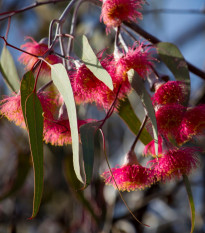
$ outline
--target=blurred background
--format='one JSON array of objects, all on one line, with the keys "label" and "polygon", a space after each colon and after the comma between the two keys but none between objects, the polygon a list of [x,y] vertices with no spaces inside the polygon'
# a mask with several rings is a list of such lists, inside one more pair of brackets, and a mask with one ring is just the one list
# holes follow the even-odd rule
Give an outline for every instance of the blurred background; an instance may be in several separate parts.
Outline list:
[{"label": "blurred background", "polygon": [[[27,136],[26,132],[1,117],[0,125],[0,233],[45,233],[86,233],[90,232],[115,233],[172,233],[190,232],[190,213],[188,199],[183,182],[179,180],[164,184],[157,184],[146,190],[123,193],[125,199],[137,218],[151,227],[142,227],[133,219],[114,188],[105,185],[100,175],[107,167],[104,157],[101,151],[101,146],[96,140],[96,148],[93,181],[91,185],[84,191],[77,191],[79,187],[75,177],[72,172],[72,156],[71,147],[54,147],[50,145],[44,145],[44,190],[42,202],[39,212],[36,218],[32,220],[28,220],[32,212],[33,186],[33,173]],[[162,41],[175,43],[183,54],[185,59],[200,69],[205,71],[205,0],[156,0],[158,1],[148,0],[143,11],[143,20],[138,23],[142,28]],[[51,20],[60,16],[67,4],[67,1],[54,4],[44,5],[16,15],[12,17],[8,40],[10,44],[19,47],[25,43],[25,37],[30,36],[39,41],[48,35],[49,24]],[[106,52],[112,53],[115,33],[106,34],[104,25],[99,21],[100,13],[100,8],[86,1],[78,10],[76,33],[87,35],[93,48],[97,51],[107,48]],[[112,167],[122,163],[123,157],[129,150],[134,138],[132,133],[117,115],[113,114],[104,127],[104,131],[106,139],[106,145],[110,163]],[[200,167],[190,176],[190,180],[194,197],[196,212],[196,222],[195,233],[205,233],[205,158],[200,156]],[[191,72],[191,89],[190,106],[205,103],[205,81]],[[0,13],[22,8],[36,2],[31,0],[20,1],[14,0],[0,0]],[[93,106],[87,105],[78,107],[79,116],[89,118],[102,119],[106,114]],[[8,47],[12,54],[20,77],[25,73],[24,67],[18,62],[20,52]],[[140,101],[135,95],[131,95],[132,104],[140,118],[144,118]],[[1,98],[11,94],[0,75],[0,92]],[[146,161],[141,155],[144,145],[139,142],[136,147],[136,152],[141,163],[145,165]],[[169,75],[170,79],[174,79],[171,74],[163,65],[155,64],[159,73]],[[8,21],[4,20],[0,22],[0,35],[5,36]],[[72,11],[65,25],[65,31],[69,33]],[[204,136],[197,142],[204,150]],[[133,41],[125,34],[125,40],[132,46]],[[3,47],[3,41],[0,39],[0,52]],[[139,34],[136,38],[142,39]]]}]

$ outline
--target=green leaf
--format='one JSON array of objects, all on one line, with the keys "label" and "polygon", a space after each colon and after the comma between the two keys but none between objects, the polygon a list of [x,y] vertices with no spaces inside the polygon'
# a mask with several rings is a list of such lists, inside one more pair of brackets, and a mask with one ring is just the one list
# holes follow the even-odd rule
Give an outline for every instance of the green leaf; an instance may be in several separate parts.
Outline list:
[{"label": "green leaf", "polygon": [[[186,62],[183,56],[178,48],[174,44],[165,42],[161,42],[156,45],[157,51],[161,60],[163,61],[173,74],[176,79],[176,80],[183,81],[186,83],[189,93],[190,91],[190,81],[189,70]],[[189,94],[188,92],[187,101],[188,101],[190,92]]]},{"label": "green leaf", "polygon": [[186,189],[189,200],[190,207],[191,213],[191,229],[190,233],[193,233],[195,225],[195,207],[192,193],[191,186],[189,182],[188,177],[185,175],[183,175],[183,179]]},{"label": "green leaf", "polygon": [[83,153],[84,168],[85,174],[85,187],[86,187],[90,184],[92,177],[93,170],[94,156],[94,139],[96,131],[100,123],[98,122],[94,122],[86,124],[85,124],[80,127],[80,133],[82,145]]},{"label": "green leaf", "polygon": [[[120,100],[118,108],[118,114],[121,118],[127,125],[132,132],[136,135],[137,135],[141,125],[141,123],[137,116],[136,115],[130,103],[128,98],[123,99],[125,100]],[[140,138],[141,142],[145,145],[149,143],[152,139],[151,135],[149,134],[145,128],[144,128],[140,136]]]},{"label": "green leaf", "polygon": [[35,217],[38,211],[40,205],[43,189],[43,115],[42,117],[43,112],[41,104],[35,92],[33,92],[35,81],[33,73],[30,71],[23,76],[20,89],[21,91],[21,104],[22,110],[26,124],[28,129],[30,145],[32,159],[34,172],[34,188],[33,211],[31,219]]},{"label": "green leaf", "polygon": [[74,46],[74,50],[76,54],[85,64],[90,71],[101,81],[111,90],[113,90],[113,86],[112,79],[109,74],[101,65],[89,43],[88,40],[84,34],[83,36],[79,36],[75,38]]},{"label": "green leaf", "polygon": [[17,93],[19,91],[20,83],[19,77],[17,72],[15,64],[11,55],[8,49],[7,49],[5,45],[4,48],[3,48],[0,60],[0,70],[5,81],[9,88],[13,91]]},{"label": "green leaf", "polygon": [[73,193],[78,199],[82,204],[88,211],[95,221],[95,222],[99,224],[99,218],[96,214],[93,207],[92,206],[92,202],[88,201],[84,195],[83,191],[78,189],[81,189],[81,184],[77,178],[74,170],[73,165],[72,156],[68,156],[64,159],[63,164],[63,169],[65,178],[68,183],[69,187]]},{"label": "green leaf", "polygon": [[9,197],[17,192],[23,185],[24,184],[27,177],[28,173],[30,169],[30,153],[28,154],[19,154],[18,156],[17,173],[15,177],[12,181],[12,184],[10,189],[3,193],[4,194],[0,196],[0,201],[1,201],[6,198]]},{"label": "green leaf", "polygon": [[26,119],[29,135],[30,146],[33,164],[34,174],[34,191],[33,208],[33,212],[31,218],[34,218],[38,212],[41,201],[43,189],[43,114],[43,110],[40,101],[37,96],[36,93],[31,93],[28,97],[26,103]]},{"label": "green leaf", "polygon": [[24,117],[26,123],[25,110],[25,105],[27,97],[33,92],[35,81],[33,73],[30,71],[28,71],[23,77],[22,81],[21,82],[20,90],[21,92],[21,104],[22,110]]},{"label": "green leaf", "polygon": [[155,143],[155,147],[156,155],[158,155],[158,136],[157,123],[154,110],[151,99],[146,89],[142,80],[136,71],[130,70],[129,78],[131,85],[136,92],[139,96],[145,108],[150,119],[152,123],[153,132]]},{"label": "green leaf", "polygon": [[54,83],[58,90],[61,94],[63,97],[67,110],[70,125],[72,141],[72,144],[74,169],[76,173],[77,178],[83,183],[84,183],[80,173],[79,152],[79,137],[78,133],[77,116],[75,102],[71,85],[67,72],[65,68],[62,64],[54,64],[56,65],[51,65],[51,76]]}]

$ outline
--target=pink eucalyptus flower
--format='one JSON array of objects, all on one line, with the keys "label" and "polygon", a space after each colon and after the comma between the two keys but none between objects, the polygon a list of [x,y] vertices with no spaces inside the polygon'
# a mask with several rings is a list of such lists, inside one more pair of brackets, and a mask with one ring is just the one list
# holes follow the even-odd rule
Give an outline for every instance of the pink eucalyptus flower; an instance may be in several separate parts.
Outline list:
[{"label": "pink eucalyptus flower", "polygon": [[155,179],[153,170],[149,168],[144,167],[139,164],[136,155],[133,151],[129,151],[125,156],[124,163],[121,167],[116,167],[111,169],[111,173],[110,170],[105,171],[101,176],[104,178],[106,184],[109,185],[113,185],[116,189],[117,187],[122,191],[133,191],[137,189],[143,189],[150,186],[154,183]]},{"label": "pink eucalyptus flower", "polygon": [[146,76],[151,72],[152,62],[154,60],[149,51],[151,49],[147,47],[144,47],[144,45],[145,44],[136,42],[132,48],[129,48],[128,52],[119,58],[116,62],[116,73],[123,78],[127,76],[127,72],[131,69],[133,69],[137,72],[139,76],[145,79]]},{"label": "pink eucalyptus flower", "polygon": [[107,27],[107,32],[109,31],[111,27],[118,27],[124,21],[128,21],[128,22],[132,21],[136,21],[137,18],[142,19],[142,14],[138,11],[142,9],[142,5],[146,2],[143,0],[103,0],[102,10],[100,19],[103,20],[104,23]]},{"label": "pink eucalyptus flower", "polygon": [[[103,100],[104,104],[105,103],[104,107],[105,109],[107,108],[108,109],[115,99],[117,95],[118,99],[123,99],[131,90],[131,86],[127,75],[123,77],[123,75],[122,74],[118,74],[117,69],[117,68],[119,64],[118,62],[119,60],[114,58],[114,56],[111,56],[106,58],[101,61],[103,68],[107,70],[107,71],[110,75],[112,79],[114,89],[111,92],[108,88],[108,91],[107,91],[102,94]],[[116,104],[116,108],[117,107],[118,101]]]},{"label": "pink eucalyptus flower", "polygon": [[[45,143],[49,143],[56,146],[61,146],[69,144],[73,143],[72,142],[71,135],[70,124],[68,119],[60,119],[56,120],[51,118],[47,119],[45,119],[44,124],[44,133],[43,131],[44,136],[43,141],[44,139]],[[78,120],[78,128],[82,125],[88,122],[83,120]]]},{"label": "pink eucalyptus flower", "polygon": [[158,105],[173,104],[182,104],[186,101],[188,92],[186,86],[184,82],[180,81],[168,81],[168,82],[159,86],[156,91],[153,97],[153,101],[155,105],[158,104]]},{"label": "pink eucalyptus flower", "polygon": [[205,133],[205,105],[200,105],[192,108],[188,108],[188,109],[185,114],[181,124],[180,137],[181,135],[181,141],[185,141],[184,142],[192,138],[192,136],[196,135],[200,135]]},{"label": "pink eucalyptus flower", "polygon": [[25,128],[25,124],[23,115],[21,107],[21,96],[18,94],[13,95],[15,96],[8,97],[1,100],[0,113],[10,121],[12,121],[17,125],[22,127]]},{"label": "pink eucalyptus flower", "polygon": [[95,77],[93,73],[83,64],[82,64],[75,72],[71,74],[72,80],[72,86],[74,91],[75,99],[78,104],[83,103],[90,103],[95,102],[101,105],[102,97],[102,93],[106,91],[108,91],[108,87],[105,84]]},{"label": "pink eucalyptus flower", "polygon": [[[147,144],[144,148],[143,155],[146,156],[150,155],[152,156],[156,156],[155,149],[155,140],[152,140],[151,142]],[[158,154],[162,154],[162,141],[163,143],[162,138],[161,136],[158,136]]]},{"label": "pink eucalyptus flower", "polygon": [[[119,190],[124,191],[134,191],[138,189],[143,189],[147,187],[150,187],[154,182],[154,174],[152,170],[148,168],[146,168],[138,164],[134,164],[130,165],[124,165],[120,167],[112,168],[111,170],[116,182],[119,189]],[[107,170],[101,175],[104,179],[106,184],[109,185],[113,185],[116,189],[116,185],[109,170]]]},{"label": "pink eucalyptus flower", "polygon": [[[21,98],[20,94],[15,94],[14,96],[8,97],[4,99],[0,102],[1,106],[0,107],[0,111],[1,115],[5,116],[9,121],[13,121],[16,125],[23,127],[21,128],[26,128],[22,110],[21,105]],[[42,92],[37,94],[42,106],[44,112],[44,116],[49,117],[52,115],[52,110],[54,111],[55,106],[54,108],[53,99],[46,93]]]},{"label": "pink eucalyptus flower", "polygon": [[169,150],[166,152],[160,157],[148,162],[152,164],[151,168],[155,170],[155,175],[158,181],[163,181],[169,180],[173,178],[179,178],[183,175],[189,175],[193,169],[197,167],[198,165],[198,161],[197,152],[199,152],[199,149],[195,147],[180,147],[182,148],[177,149],[179,148]]},{"label": "pink eucalyptus flower", "polygon": [[165,136],[174,136],[175,139],[178,136],[181,123],[183,119],[186,109],[184,106],[177,104],[168,104],[160,107],[156,112],[156,117],[158,129],[161,134]]},{"label": "pink eucalyptus flower", "polygon": [[114,88],[112,92],[103,82],[96,78],[92,72],[83,64],[78,67],[77,70],[70,74],[72,78],[72,85],[76,102],[79,104],[82,103],[91,103],[95,102],[97,106],[101,107],[108,110],[116,98],[123,99],[126,94],[132,89],[128,80],[128,79],[123,80],[119,78],[116,74],[116,68],[114,64],[113,58],[110,58],[102,60],[100,58],[103,68],[107,70],[111,77],[113,82],[113,86]]},{"label": "pink eucalyptus flower", "polygon": [[[32,37],[28,37],[25,39],[30,39],[31,41],[24,44],[20,47],[23,49],[27,52],[28,52],[37,56],[42,56],[48,50],[48,46],[47,45],[43,43],[39,43],[35,41]],[[37,62],[38,58],[30,55],[26,53],[22,53],[18,60],[25,65],[25,69],[27,70],[31,70],[35,63]],[[52,55],[48,55],[45,59],[48,63],[53,64],[60,63],[62,62],[60,58],[56,56],[51,54]],[[41,72],[42,74],[50,76],[50,67],[45,63],[43,63],[41,70]]]}]

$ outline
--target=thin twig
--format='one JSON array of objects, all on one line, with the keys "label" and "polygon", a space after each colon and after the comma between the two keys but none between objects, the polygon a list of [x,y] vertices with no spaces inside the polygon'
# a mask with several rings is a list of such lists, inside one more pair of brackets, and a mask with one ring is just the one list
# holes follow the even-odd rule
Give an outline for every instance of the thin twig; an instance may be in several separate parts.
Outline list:
[{"label": "thin twig", "polygon": [[53,80],[50,81],[44,85],[40,88],[38,90],[39,93],[43,91],[50,86],[53,82]]},{"label": "thin twig", "polygon": [[194,9],[153,9],[151,10],[143,10],[142,13],[143,15],[148,14],[159,13],[166,14],[205,14],[205,9],[200,10]]},{"label": "thin twig", "polygon": [[35,83],[34,87],[33,92],[36,93],[37,83],[42,66],[43,62],[41,59],[38,71],[36,76]]},{"label": "thin twig", "polygon": [[128,46],[127,46],[125,41],[122,35],[122,33],[120,33],[119,38],[120,42],[124,49],[127,54],[128,51]]},{"label": "thin twig", "polygon": [[[59,37],[58,35],[62,35],[63,33],[63,32],[62,28],[65,21],[67,17],[70,12],[71,9],[76,2],[76,0],[71,0],[68,4],[67,6],[57,21],[55,20],[54,20],[57,24],[54,40],[49,42],[51,47],[53,43],[58,38],[59,38],[60,44],[61,54],[64,56],[66,56],[66,52],[63,44],[63,37],[61,36]],[[49,34],[49,38],[52,38],[52,35],[50,33],[52,33],[52,26],[54,25],[51,25],[51,30],[50,28]],[[64,58],[63,60],[63,62],[66,68],[67,64]]]},{"label": "thin twig", "polygon": [[[9,11],[1,13],[0,14],[1,19],[0,17],[0,21],[6,19],[15,15],[26,11],[34,8],[40,6],[48,4],[55,4],[61,2],[68,1],[66,0],[48,0],[50,1],[39,2],[37,1],[33,4],[23,8],[19,9],[20,10]],[[5,16],[3,17],[2,18],[1,16]]]},{"label": "thin twig", "polygon": [[126,202],[121,192],[120,191],[114,176],[111,169],[108,159],[108,157],[106,151],[105,143],[104,134],[102,130],[103,129],[99,129],[101,133],[103,141],[103,148],[104,154],[109,170],[115,185],[118,191],[120,197],[127,209],[134,219],[139,223],[147,227],[151,227],[150,226],[143,223],[139,221],[135,215],[133,213]]},{"label": "thin twig", "polygon": [[143,121],[138,133],[131,147],[130,151],[134,151],[134,149],[136,145],[136,143],[137,143],[140,136],[143,130],[148,119],[148,118],[147,114],[146,114]]},{"label": "thin twig", "polygon": [[10,29],[11,21],[11,17],[8,18],[8,23],[5,37],[6,41],[8,38],[9,31]]},{"label": "thin twig", "polygon": [[118,26],[117,29],[115,37],[114,46],[115,46],[115,50],[118,49],[119,43],[119,38],[120,30],[120,26]]},{"label": "thin twig", "polygon": [[[75,6],[72,18],[70,31],[70,35],[73,36],[75,35],[75,30],[77,15],[77,13],[81,4],[83,1],[84,0],[79,0],[76,6]],[[67,56],[70,56],[70,53],[72,49],[72,45],[73,39],[71,38],[69,38],[67,48]]]},{"label": "thin twig", "polygon": [[114,111],[115,107],[118,97],[121,87],[121,85],[120,85],[117,92],[114,100],[105,117],[102,121],[102,122],[99,127],[100,130],[105,123],[108,118],[111,117],[111,116]]},{"label": "thin twig", "polygon": [[[66,52],[63,41],[63,37],[61,36],[59,38],[60,45],[61,53],[64,57],[66,56]],[[63,57],[63,64],[67,70],[67,63],[65,59]],[[62,36],[63,31],[62,30],[62,25],[60,25],[59,30],[60,36],[61,34]]]},{"label": "thin twig", "polygon": [[37,58],[38,58],[40,57],[36,55],[28,52],[17,47],[12,45],[9,43],[7,41],[5,38],[6,37],[0,36],[1,39],[3,39],[6,45],[7,46],[8,46],[19,51],[27,54],[31,56],[33,56]]},{"label": "thin twig", "polygon": [[52,44],[53,39],[52,41],[53,30],[54,24],[59,22],[59,20],[55,19],[51,21],[49,26],[49,30],[48,43],[48,48],[50,48]]}]

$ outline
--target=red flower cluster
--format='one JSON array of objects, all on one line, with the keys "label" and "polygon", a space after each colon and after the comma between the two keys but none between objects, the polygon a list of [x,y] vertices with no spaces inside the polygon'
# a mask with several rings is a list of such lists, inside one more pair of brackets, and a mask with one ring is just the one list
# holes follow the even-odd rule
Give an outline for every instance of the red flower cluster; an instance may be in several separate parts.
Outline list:
[{"label": "red flower cluster", "polygon": [[128,21],[128,22],[132,21],[136,21],[136,18],[142,19],[142,14],[138,11],[142,9],[142,5],[146,2],[143,0],[103,0],[102,10],[101,15],[101,19],[107,27],[107,31],[109,31],[111,27],[115,27],[120,26],[120,24],[124,21]]},{"label": "red flower cluster", "polygon": [[134,69],[142,78],[145,78],[147,74],[151,72],[152,59],[151,54],[148,49],[142,49],[142,44],[136,44],[133,48],[129,48],[129,52],[122,54],[120,58],[117,58],[113,55],[109,56],[102,60],[102,54],[98,56],[102,66],[110,75],[112,79],[114,90],[112,91],[101,81],[95,77],[93,73],[83,64],[78,63],[78,67],[73,71],[69,73],[72,83],[75,99],[78,104],[85,103],[91,103],[96,102],[97,106],[101,107],[105,109],[109,109],[114,100],[118,97],[118,99],[122,99],[130,92],[131,88],[128,78],[127,73],[130,69]]},{"label": "red flower cluster", "polygon": [[161,86],[156,85],[156,92],[153,97],[153,103],[156,105],[177,104],[179,104],[183,105],[183,103],[187,100],[187,96],[188,92],[187,88],[184,82],[180,81],[167,81],[169,82],[159,85]]},{"label": "red flower cluster", "polygon": [[[26,39],[30,39],[31,41],[24,44],[20,47],[23,49],[27,52],[34,55],[39,56],[39,57],[44,55],[47,51],[48,50],[48,46],[47,45],[43,43],[39,43],[35,41],[32,37],[26,37]],[[21,53],[23,54],[19,57],[19,61],[23,64],[25,65],[25,70],[29,71],[30,70],[32,69],[35,64],[38,60],[38,58],[34,56],[30,55],[26,53]],[[52,54],[49,54],[45,59],[48,63],[53,64],[61,63],[62,62],[61,58],[58,57]],[[41,69],[41,75],[48,76],[50,76],[50,67],[44,62]]]},{"label": "red flower cluster", "polygon": [[155,94],[153,97],[153,101],[156,108],[156,116],[159,133],[168,139],[171,138],[175,140],[179,145],[183,144],[194,136],[196,135],[203,134],[205,130],[205,105],[201,105],[193,108],[188,108],[183,105],[187,99],[188,92],[185,83],[178,81],[170,81],[165,84],[163,84],[157,89]]},{"label": "red flower cluster", "polygon": [[[153,184],[157,182],[165,182],[165,181],[178,178],[178,179],[182,177],[182,175],[188,175],[197,167],[199,163],[198,159],[197,154],[200,150],[196,147],[184,147],[178,148],[172,147],[172,148],[163,152],[160,150],[158,157],[152,160],[147,163],[147,167],[141,166],[139,163],[127,164],[126,163],[120,167],[116,167],[111,169],[111,171],[107,170],[101,175],[104,179],[105,183],[108,185],[112,185],[122,191],[133,191],[139,189],[143,189],[149,187]],[[153,157],[156,157],[155,153]]]},{"label": "red flower cluster", "polygon": [[[153,170],[142,166],[140,165],[134,164],[132,165],[124,165],[120,167],[112,168],[111,170],[112,174],[111,175],[110,171],[106,171],[101,175],[104,179],[106,184],[109,185],[113,185],[116,189],[116,183],[120,191],[134,191],[138,189],[143,189],[147,187],[150,187],[154,182],[154,174]],[[113,180],[113,176],[114,178],[116,180]]]},{"label": "red flower cluster", "polygon": [[189,175],[191,171],[197,167],[198,163],[197,152],[199,152],[199,149],[195,147],[180,147],[182,148],[177,148],[171,149],[163,153],[157,158],[156,158],[148,163],[152,164],[152,169],[154,170],[156,179],[158,181],[164,181],[169,180],[173,178],[181,178],[182,175]]},{"label": "red flower cluster", "polygon": [[105,171],[102,175],[106,184],[116,186],[122,191],[128,191],[145,188],[150,186],[154,183],[160,181],[164,182],[171,179],[180,178],[184,175],[188,175],[199,165],[197,154],[200,151],[198,147],[189,147],[185,146],[177,147],[168,139],[175,139],[176,143],[182,144],[194,135],[201,134],[205,129],[205,106],[203,105],[188,109],[181,104],[186,103],[188,92],[184,83],[177,81],[170,81],[157,88],[155,95],[153,96],[153,100],[156,110],[156,116],[159,134],[158,141],[158,156],[156,156],[155,149],[154,140],[145,146],[143,155],[151,155],[155,158],[148,162],[146,167],[141,166],[132,156],[133,163],[126,163],[120,167],[112,168],[111,171]]},{"label": "red flower cluster", "polygon": [[[45,92],[41,92],[36,94],[37,95],[41,103],[43,110],[44,121],[43,138],[46,143],[50,143],[53,145],[60,146],[72,143],[71,142],[71,134],[70,127],[68,119],[59,119],[58,116],[54,116],[62,104],[62,102],[58,100],[58,96],[52,98],[52,93]],[[0,109],[0,113],[4,116],[9,120],[12,121],[17,125],[21,126],[22,128],[26,128],[21,105],[21,98],[20,94],[16,94],[16,95],[3,99],[0,103],[1,104]],[[89,119],[85,121],[82,120],[78,120],[78,127],[92,120]]]}]

